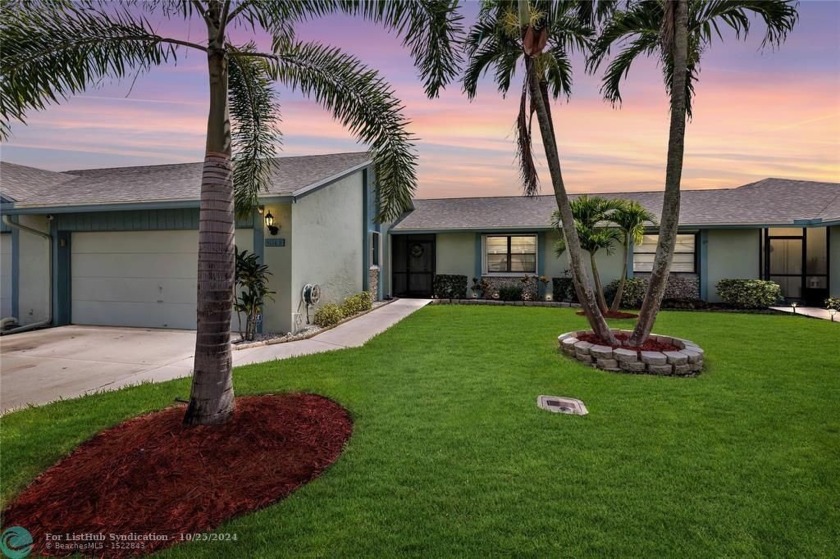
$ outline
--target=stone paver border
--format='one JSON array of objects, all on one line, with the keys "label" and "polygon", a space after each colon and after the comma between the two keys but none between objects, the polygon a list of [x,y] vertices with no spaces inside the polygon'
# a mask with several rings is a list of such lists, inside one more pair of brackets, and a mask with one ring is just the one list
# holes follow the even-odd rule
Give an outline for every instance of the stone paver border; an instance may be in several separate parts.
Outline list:
[{"label": "stone paver border", "polygon": [[[702,371],[704,363],[704,350],[692,341],[674,337],[651,334],[650,338],[659,342],[674,345],[679,351],[639,351],[594,344],[578,339],[581,335],[593,333],[589,329],[564,333],[558,336],[559,351],[581,362],[606,371],[639,374],[647,374],[671,376],[695,376]],[[629,330],[612,329],[613,334],[632,334]]]}]

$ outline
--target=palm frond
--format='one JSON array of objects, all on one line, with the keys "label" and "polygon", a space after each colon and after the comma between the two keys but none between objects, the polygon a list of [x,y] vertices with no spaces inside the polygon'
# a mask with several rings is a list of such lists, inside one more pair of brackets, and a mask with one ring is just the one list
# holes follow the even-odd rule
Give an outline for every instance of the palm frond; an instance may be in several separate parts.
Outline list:
[{"label": "palm frond", "polygon": [[43,3],[26,10],[0,10],[0,74],[3,78],[0,82],[0,137],[7,136],[11,120],[24,122],[27,113],[84,91],[104,78],[122,78],[131,72],[141,72],[176,58],[176,47],[180,45],[203,49],[199,46],[158,35],[146,19],[119,7],[112,7],[107,11],[81,4]]},{"label": "palm frond", "polygon": [[504,97],[509,91],[519,59],[522,55],[522,48],[518,41],[507,32],[502,21],[503,12],[498,5],[485,3],[480,10],[476,24],[470,29],[465,42],[465,48],[467,63],[463,79],[463,89],[471,100],[475,97],[479,78],[495,66],[494,77],[498,89]]},{"label": "palm frond", "polygon": [[254,49],[254,45],[250,44],[240,49],[229,45],[229,102],[232,124],[231,138],[234,165],[233,178],[236,213],[241,216],[249,215],[258,202],[259,191],[266,189],[276,162],[277,148],[281,141],[281,134],[279,129],[280,111],[277,96],[272,87],[269,62],[264,58],[248,56]]},{"label": "palm frond", "polygon": [[416,187],[415,152],[411,135],[405,129],[408,123],[402,113],[403,107],[391,88],[376,71],[366,67],[357,59],[336,49],[317,44],[296,42],[274,55],[271,60],[272,77],[293,90],[299,89],[304,95],[311,96],[328,110],[362,142],[370,145],[377,178],[379,207],[377,219],[383,221],[394,219],[410,207],[411,197]]},{"label": "palm frond", "polygon": [[534,158],[530,120],[531,113],[528,92],[529,88],[527,82],[523,86],[521,95],[519,112],[517,116],[515,130],[517,149],[517,158],[519,165],[521,182],[526,196],[535,196],[539,191],[539,180]]},{"label": "palm frond", "polygon": [[722,37],[717,23],[718,19],[735,31],[736,37],[746,39],[750,30],[750,19],[748,12],[761,18],[765,25],[765,34],[761,44],[762,48],[769,46],[776,47],[782,43],[798,21],[797,0],[709,0],[692,4],[689,17],[689,33],[697,32],[705,45],[712,42],[713,34]]}]

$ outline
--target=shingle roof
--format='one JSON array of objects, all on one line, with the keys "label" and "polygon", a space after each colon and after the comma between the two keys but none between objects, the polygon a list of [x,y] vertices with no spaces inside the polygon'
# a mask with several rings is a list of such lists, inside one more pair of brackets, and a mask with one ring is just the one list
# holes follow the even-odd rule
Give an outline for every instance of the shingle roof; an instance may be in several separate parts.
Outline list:
[{"label": "shingle roof", "polygon": [[[821,220],[825,222],[840,222],[840,183],[787,180],[770,178],[734,189],[684,190],[681,195],[680,226],[785,225],[800,220]],[[392,228],[395,232],[454,230],[528,229],[533,230],[548,229],[552,214],[556,207],[554,196],[539,196],[531,198],[518,196],[514,197],[424,199],[414,200],[415,210],[407,215]],[[658,217],[661,211],[663,192],[651,192],[597,193],[601,197],[635,200]]]},{"label": "shingle roof", "polygon": [[[157,202],[199,201],[202,162],[192,163],[67,171],[60,174],[3,162],[0,174],[0,190],[4,197],[12,197],[16,208],[126,204]],[[260,196],[295,196],[318,184],[340,176],[353,169],[362,167],[370,162],[370,155],[366,152],[288,157],[279,158],[267,192],[263,192]]]}]

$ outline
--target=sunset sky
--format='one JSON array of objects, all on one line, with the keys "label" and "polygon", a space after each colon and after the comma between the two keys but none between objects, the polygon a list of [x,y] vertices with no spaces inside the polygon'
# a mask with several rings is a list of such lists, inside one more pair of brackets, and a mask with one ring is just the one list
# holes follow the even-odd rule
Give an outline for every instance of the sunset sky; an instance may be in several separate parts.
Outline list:
[{"label": "sunset sky", "polygon": [[[704,54],[692,121],[688,124],[683,189],[732,187],[769,177],[840,182],[840,2],[802,1],[799,7],[800,21],[780,50],[759,50],[764,27],[756,21],[746,41],[737,41],[732,34]],[[27,125],[13,124],[11,139],[2,146],[2,160],[56,170],[198,161],[203,155],[207,100],[206,61],[197,53],[181,53],[178,65],[154,69],[136,80],[110,83],[48,110],[30,115]],[[502,99],[489,78],[470,103],[455,82],[437,100],[426,99],[408,53],[396,39],[374,25],[335,15],[299,27],[299,38],[334,45],[361,58],[367,64],[381,71],[404,103],[419,156],[419,198],[520,194],[512,135],[518,96]],[[614,109],[599,97],[599,75],[585,75],[581,56],[576,57],[572,99],[553,106],[567,188],[572,192],[605,192],[663,189],[669,107],[658,67],[652,60],[638,62],[623,86],[624,104]],[[283,144],[282,156],[365,150],[317,104],[281,88]],[[163,26],[172,34],[198,41],[203,27],[197,22]],[[474,21],[477,3],[468,3],[463,10],[467,22]],[[543,192],[551,193],[547,169],[542,167]]]}]

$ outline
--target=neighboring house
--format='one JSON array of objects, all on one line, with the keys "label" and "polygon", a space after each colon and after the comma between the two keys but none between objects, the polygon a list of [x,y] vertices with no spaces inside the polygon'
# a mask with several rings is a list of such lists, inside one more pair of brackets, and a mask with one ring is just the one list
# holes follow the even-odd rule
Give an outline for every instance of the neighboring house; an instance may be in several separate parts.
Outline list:
[{"label": "neighboring house", "polygon": [[[840,183],[768,179],[732,189],[682,191],[679,234],[671,272],[681,287],[678,295],[717,302],[716,283],[725,278],[764,278],[779,283],[786,298],[821,306],[827,295],[840,296]],[[473,278],[484,278],[496,283],[517,280],[525,275],[561,277],[567,274],[567,257],[557,259],[552,248],[560,233],[551,229],[549,220],[556,207],[554,196],[415,200],[414,209],[390,228],[391,264],[390,292],[397,296],[430,296],[434,274],[458,274]],[[628,259],[628,276],[642,277],[651,269],[657,240],[656,229],[652,228],[641,246],[631,247],[632,257]],[[658,217],[661,211],[662,192],[598,193],[603,197],[636,200]],[[599,251],[596,259],[605,284],[621,276],[621,246],[611,256]]]},{"label": "neighboring house", "polygon": [[[22,325],[49,321],[53,325],[72,324],[194,329],[196,318],[196,287],[201,163],[53,172],[3,162],[0,166],[0,211],[3,215],[1,276],[2,286],[2,317],[15,316]],[[236,246],[258,254],[271,273],[270,288],[277,293],[264,309],[263,331],[292,332],[306,322],[307,309],[302,300],[302,288],[308,283],[321,285],[323,302],[340,302],[345,296],[371,288],[369,267],[379,264],[380,226],[372,221],[375,214],[373,169],[369,154],[360,153],[280,158],[268,191],[260,194],[261,209],[237,223]],[[270,213],[277,228],[274,235],[264,220]],[[377,295],[381,297],[382,285],[374,279]]]}]

